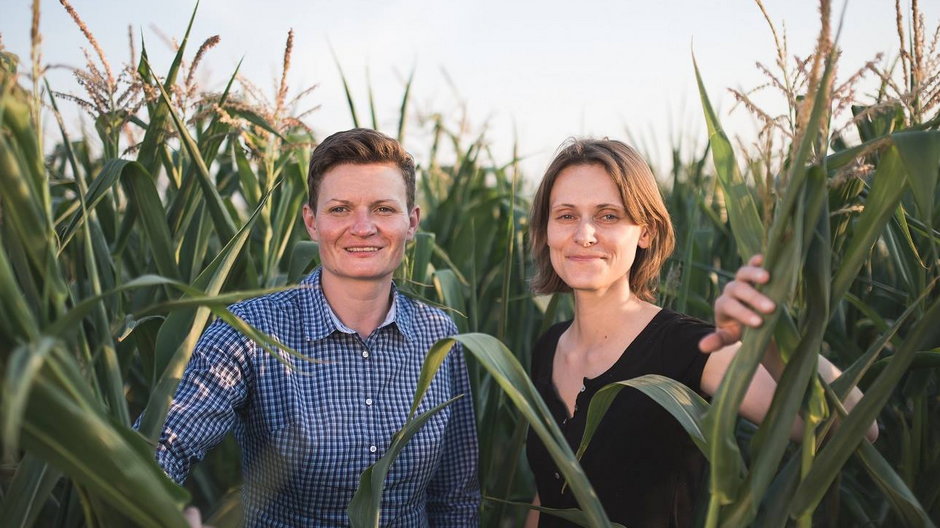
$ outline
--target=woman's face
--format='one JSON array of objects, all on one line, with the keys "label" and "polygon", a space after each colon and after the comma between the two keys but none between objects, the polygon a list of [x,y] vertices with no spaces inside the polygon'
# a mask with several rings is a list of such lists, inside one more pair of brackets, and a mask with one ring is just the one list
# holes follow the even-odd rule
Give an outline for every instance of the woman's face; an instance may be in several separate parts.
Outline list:
[{"label": "woman's face", "polygon": [[601,165],[572,165],[562,170],[557,177],[550,193],[547,238],[551,262],[555,271],[564,282],[575,291],[593,291],[602,293],[612,288],[629,287],[629,271],[634,261],[637,248],[647,248],[651,242],[646,229],[635,224],[627,215],[618,190],[612,179]]},{"label": "woman's face", "polygon": [[413,238],[420,217],[418,207],[408,210],[406,188],[400,169],[390,164],[375,163],[371,164],[341,164],[327,171],[320,184],[316,211],[305,204],[303,214],[305,223],[312,240],[318,242],[323,276],[330,280],[389,281],[402,260],[406,243]]}]

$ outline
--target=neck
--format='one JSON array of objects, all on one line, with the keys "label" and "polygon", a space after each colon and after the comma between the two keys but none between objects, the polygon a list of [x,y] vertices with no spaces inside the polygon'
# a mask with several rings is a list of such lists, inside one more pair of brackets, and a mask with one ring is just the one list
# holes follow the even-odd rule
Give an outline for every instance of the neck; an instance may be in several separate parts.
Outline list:
[{"label": "neck", "polygon": [[606,342],[608,336],[617,335],[623,332],[626,322],[635,317],[652,306],[633,295],[626,281],[623,281],[623,286],[616,285],[606,290],[600,291],[574,291],[574,317],[571,327],[575,340],[590,349],[592,344],[600,344]]},{"label": "neck", "polygon": [[384,320],[391,306],[390,294],[392,281],[390,277],[380,280],[358,280],[342,279],[327,273],[321,273],[321,288],[332,310],[343,324],[354,330],[363,338],[368,337]]}]

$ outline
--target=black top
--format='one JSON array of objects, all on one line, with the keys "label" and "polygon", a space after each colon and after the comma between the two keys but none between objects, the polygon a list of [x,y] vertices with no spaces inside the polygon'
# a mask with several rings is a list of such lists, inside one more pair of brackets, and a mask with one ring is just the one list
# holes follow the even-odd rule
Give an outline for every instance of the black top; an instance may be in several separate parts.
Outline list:
[{"label": "black top", "polygon": [[[657,403],[636,389],[624,387],[606,413],[580,463],[611,520],[629,527],[684,527],[693,525],[698,491],[705,489],[702,483],[706,461],[679,423]],[[584,388],[577,398],[574,415],[570,417],[552,382],[553,360],[560,335],[571,325],[570,321],[554,325],[538,341],[533,351],[532,380],[575,453],[583,435],[590,400],[598,390],[611,383],[649,374],[664,375],[680,382],[699,393],[701,376],[708,356],[697,349],[699,340],[714,329],[710,324],[663,308],[644,328],[610,369],[593,379],[584,378]],[[577,508],[578,504],[569,487],[562,492],[564,480],[544,445],[531,428],[527,440],[527,457],[532,469],[542,506],[554,508]],[[539,524],[540,528],[576,526],[553,516],[542,513]]]}]

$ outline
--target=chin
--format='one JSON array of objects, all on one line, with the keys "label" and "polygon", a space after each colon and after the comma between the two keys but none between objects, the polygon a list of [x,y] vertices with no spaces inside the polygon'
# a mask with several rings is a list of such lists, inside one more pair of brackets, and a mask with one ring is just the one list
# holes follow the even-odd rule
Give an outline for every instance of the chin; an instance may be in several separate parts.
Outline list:
[{"label": "chin", "polygon": [[385,268],[379,269],[369,269],[351,270],[347,273],[350,277],[365,280],[381,280],[389,278],[393,275],[394,270],[390,270]]},{"label": "chin", "polygon": [[570,286],[573,292],[593,292],[602,290],[604,287],[600,285],[594,284],[575,284]]},{"label": "chin", "polygon": [[608,290],[616,286],[620,279],[613,280],[606,276],[599,276],[596,274],[590,276],[580,275],[561,277],[565,284],[574,291],[591,291]]},{"label": "chin", "polygon": [[324,270],[335,276],[349,279],[367,281],[380,281],[391,277],[394,272],[394,268],[391,269],[387,266],[358,266],[353,263],[346,263],[346,265],[338,267],[330,267],[324,266]]},{"label": "chin", "polygon": [[601,282],[585,278],[575,278],[573,279],[563,279],[564,283],[570,288],[575,291],[581,290],[588,291],[602,289],[604,286]]}]

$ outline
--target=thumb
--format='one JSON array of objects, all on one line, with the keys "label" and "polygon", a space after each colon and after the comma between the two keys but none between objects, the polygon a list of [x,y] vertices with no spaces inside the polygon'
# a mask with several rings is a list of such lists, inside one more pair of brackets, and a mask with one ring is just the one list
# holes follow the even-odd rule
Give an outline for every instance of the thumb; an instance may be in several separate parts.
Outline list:
[{"label": "thumb", "polygon": [[708,334],[701,339],[699,343],[699,348],[702,353],[710,353],[715,352],[739,340],[739,336],[737,336],[732,332],[726,329],[718,328],[713,332]]},{"label": "thumb", "polygon": [[183,512],[184,517],[188,523],[191,528],[200,528],[203,526],[202,523],[201,514],[198,508],[191,506],[185,508]]}]

